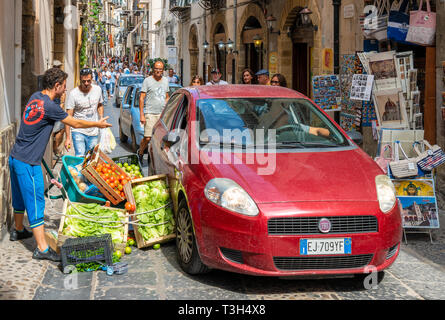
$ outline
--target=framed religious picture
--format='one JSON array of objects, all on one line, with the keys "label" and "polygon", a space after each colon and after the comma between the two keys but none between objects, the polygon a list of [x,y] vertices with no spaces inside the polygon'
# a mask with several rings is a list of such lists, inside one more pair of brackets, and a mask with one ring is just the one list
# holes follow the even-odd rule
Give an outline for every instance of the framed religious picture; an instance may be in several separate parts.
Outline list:
[{"label": "framed religious picture", "polygon": [[404,98],[403,93],[400,89],[394,89],[392,90],[387,90],[374,92],[374,103],[376,110],[378,121],[381,128],[409,128],[409,124],[408,117],[406,109],[406,103]]}]

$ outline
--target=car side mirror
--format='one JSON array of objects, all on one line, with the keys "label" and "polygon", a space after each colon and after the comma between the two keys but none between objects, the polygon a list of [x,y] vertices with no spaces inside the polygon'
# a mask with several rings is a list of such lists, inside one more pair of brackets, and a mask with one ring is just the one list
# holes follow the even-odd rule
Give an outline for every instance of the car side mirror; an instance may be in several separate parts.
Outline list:
[{"label": "car side mirror", "polygon": [[361,145],[363,141],[363,137],[362,134],[356,131],[352,130],[347,132],[348,136],[358,145]]},{"label": "car side mirror", "polygon": [[130,105],[128,104],[122,104],[123,108],[125,109],[129,109],[130,107]]},{"label": "car side mirror", "polygon": [[172,132],[170,132],[165,135],[162,140],[163,140],[165,146],[170,147],[179,142],[180,140],[180,136]]}]

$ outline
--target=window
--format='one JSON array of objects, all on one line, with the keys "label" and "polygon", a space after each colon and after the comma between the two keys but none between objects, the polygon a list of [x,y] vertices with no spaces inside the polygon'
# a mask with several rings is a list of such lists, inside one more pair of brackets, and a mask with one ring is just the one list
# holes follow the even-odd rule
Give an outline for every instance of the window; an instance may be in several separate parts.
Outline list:
[{"label": "window", "polygon": [[126,104],[130,105],[131,103],[131,99],[134,87],[133,89],[133,87],[129,87],[127,90],[126,95],[124,100],[124,104]]},{"label": "window", "polygon": [[167,103],[164,111],[162,115],[161,120],[167,128],[170,128],[178,103],[184,95],[180,94],[176,94],[171,97]]}]

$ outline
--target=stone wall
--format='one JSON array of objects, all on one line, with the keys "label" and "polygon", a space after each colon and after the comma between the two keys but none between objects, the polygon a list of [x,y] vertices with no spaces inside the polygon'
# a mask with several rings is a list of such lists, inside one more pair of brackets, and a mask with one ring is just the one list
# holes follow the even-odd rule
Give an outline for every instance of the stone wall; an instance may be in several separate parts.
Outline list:
[{"label": "stone wall", "polygon": [[16,135],[16,124],[11,124],[0,131],[0,240],[3,239],[4,234],[9,230],[13,223],[13,216],[11,195],[10,178],[8,159],[11,149],[15,141]]}]

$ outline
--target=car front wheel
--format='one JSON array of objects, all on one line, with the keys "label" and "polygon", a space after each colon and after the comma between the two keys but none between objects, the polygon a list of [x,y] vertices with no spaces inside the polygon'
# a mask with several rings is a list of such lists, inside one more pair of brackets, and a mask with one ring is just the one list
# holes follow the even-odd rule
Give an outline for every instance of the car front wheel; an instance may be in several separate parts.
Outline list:
[{"label": "car front wheel", "polygon": [[192,219],[185,199],[182,199],[178,207],[178,211],[176,227],[176,244],[178,260],[181,267],[187,274],[196,275],[206,273],[210,271],[208,267],[202,263],[197,247],[193,227]]}]

